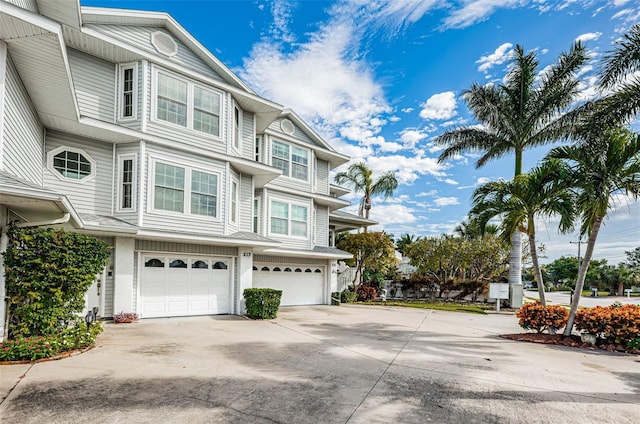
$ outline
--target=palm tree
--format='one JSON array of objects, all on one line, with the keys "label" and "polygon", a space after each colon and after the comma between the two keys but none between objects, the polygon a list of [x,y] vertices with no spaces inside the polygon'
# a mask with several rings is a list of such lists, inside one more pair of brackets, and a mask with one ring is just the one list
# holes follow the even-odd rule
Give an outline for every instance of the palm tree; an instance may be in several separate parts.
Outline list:
[{"label": "palm tree", "polygon": [[550,160],[543,163],[540,167],[534,168],[527,173],[516,176],[512,181],[498,181],[490,182],[479,187],[474,191],[471,214],[477,217],[478,222],[483,226],[489,220],[498,216],[503,217],[499,228],[503,239],[508,242],[513,232],[520,232],[528,235],[529,247],[541,303],[546,306],[544,283],[538,257],[536,242],[535,219],[542,216],[547,217],[558,215],[560,219],[560,232],[566,232],[572,229],[575,216],[572,195],[566,183],[568,178],[560,162]]},{"label": "palm tree", "polygon": [[496,225],[487,223],[481,224],[477,217],[473,217],[467,221],[463,221],[454,228],[454,232],[460,237],[464,239],[469,240],[477,238],[480,238],[486,234],[494,234],[494,235],[498,233],[498,228]]},{"label": "palm tree", "polygon": [[415,235],[406,233],[401,236],[396,242],[396,249],[404,255],[405,251],[406,248],[413,243],[421,239],[419,238],[421,237],[416,237]]},{"label": "palm tree", "polygon": [[[567,137],[580,114],[568,110],[579,91],[577,72],[587,59],[585,48],[577,41],[568,52],[561,53],[557,61],[538,79],[538,62],[535,52],[525,53],[522,46],[515,46],[511,70],[507,75],[503,84],[472,85],[470,89],[465,91],[463,96],[475,118],[482,126],[466,126],[446,132],[435,139],[435,143],[446,147],[438,159],[441,162],[467,151],[478,151],[483,153],[476,163],[476,167],[481,167],[491,160],[500,158],[510,154],[515,154],[515,176],[522,174],[522,157],[524,149],[555,142]],[[509,278],[510,283],[519,283],[521,279],[522,256],[521,249],[521,238],[519,232],[514,231],[512,235],[512,248],[510,257]]]},{"label": "palm tree", "polygon": [[614,50],[606,54],[603,58],[603,64],[600,74],[599,86],[604,90],[613,90],[600,101],[605,105],[597,117],[602,122],[610,123],[624,122],[636,116],[640,110],[640,77],[633,74],[640,70],[640,24],[635,24],[628,33],[624,34]]},{"label": "palm tree", "polygon": [[588,235],[586,250],[579,271],[568,322],[564,334],[570,336],[586,275],[600,228],[608,211],[612,206],[616,195],[625,194],[636,199],[640,196],[640,136],[622,127],[601,130],[590,126],[584,127],[577,135],[583,139],[582,144],[554,148],[548,155],[548,159],[562,159],[570,169],[572,185],[576,192],[576,206],[581,219],[580,235]]},{"label": "palm tree", "polygon": [[363,162],[350,164],[346,172],[339,172],[334,178],[336,183],[340,185],[348,185],[352,187],[356,194],[361,193],[363,194],[359,209],[359,216],[369,219],[370,212],[372,205],[371,201],[372,197],[382,195],[385,200],[391,197],[398,184],[395,174],[391,171],[386,172],[374,181],[373,178],[373,171]]}]

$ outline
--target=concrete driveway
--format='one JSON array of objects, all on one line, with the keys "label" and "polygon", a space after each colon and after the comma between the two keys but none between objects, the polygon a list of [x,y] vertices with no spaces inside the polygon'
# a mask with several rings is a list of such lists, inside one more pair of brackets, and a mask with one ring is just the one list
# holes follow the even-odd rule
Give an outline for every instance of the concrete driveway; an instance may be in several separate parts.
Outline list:
[{"label": "concrete driveway", "polygon": [[3,397],[11,390],[0,406],[1,423],[212,423],[488,423],[638,423],[640,419],[640,357],[514,342],[499,338],[497,334],[520,332],[513,315],[480,315],[411,309],[344,305],[282,308],[278,319],[271,321],[252,321],[237,316],[155,319],[128,325],[106,325],[97,347],[85,354],[58,361],[1,367]]}]

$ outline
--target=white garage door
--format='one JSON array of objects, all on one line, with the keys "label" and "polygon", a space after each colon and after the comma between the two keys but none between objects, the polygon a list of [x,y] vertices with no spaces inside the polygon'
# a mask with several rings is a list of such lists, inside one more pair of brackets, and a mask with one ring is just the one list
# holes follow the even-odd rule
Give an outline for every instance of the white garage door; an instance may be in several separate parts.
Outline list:
[{"label": "white garage door", "polygon": [[143,259],[140,286],[141,318],[220,314],[230,313],[230,285],[229,258],[195,257],[144,255]]},{"label": "white garage door", "polygon": [[325,272],[322,267],[312,266],[289,265],[255,264],[253,274],[253,287],[258,288],[271,288],[283,291],[281,302],[283,306],[303,305],[324,304],[324,288]]}]

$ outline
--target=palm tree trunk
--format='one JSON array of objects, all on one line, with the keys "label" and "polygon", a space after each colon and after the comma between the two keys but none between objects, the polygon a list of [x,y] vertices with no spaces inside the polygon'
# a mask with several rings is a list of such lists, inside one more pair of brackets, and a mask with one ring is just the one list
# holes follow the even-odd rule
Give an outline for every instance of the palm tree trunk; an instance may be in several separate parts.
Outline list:
[{"label": "palm tree trunk", "polygon": [[509,275],[508,279],[510,285],[517,284],[521,284],[522,249],[521,243],[521,236],[520,232],[516,230],[512,236],[512,246],[509,259]]},{"label": "palm tree trunk", "polygon": [[529,243],[532,260],[534,271],[534,275],[537,283],[540,302],[542,305],[546,306],[545,289],[544,283],[541,271],[539,264],[536,247],[535,234],[529,234]]},{"label": "palm tree trunk", "polygon": [[599,216],[594,219],[594,222],[592,228],[587,244],[586,251],[579,270],[578,279],[575,287],[573,299],[567,324],[563,335],[569,336],[572,332],[576,314],[584,285],[586,275],[593,252],[600,226],[604,217]]}]

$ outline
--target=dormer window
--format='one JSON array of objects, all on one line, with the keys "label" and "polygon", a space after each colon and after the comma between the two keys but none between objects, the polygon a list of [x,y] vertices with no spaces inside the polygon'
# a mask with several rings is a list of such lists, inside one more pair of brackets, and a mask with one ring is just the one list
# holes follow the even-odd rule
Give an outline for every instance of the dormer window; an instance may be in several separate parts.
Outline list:
[{"label": "dormer window", "polygon": [[65,147],[58,147],[47,154],[48,168],[59,178],[63,180],[82,181],[95,177],[95,162],[84,150]]}]

